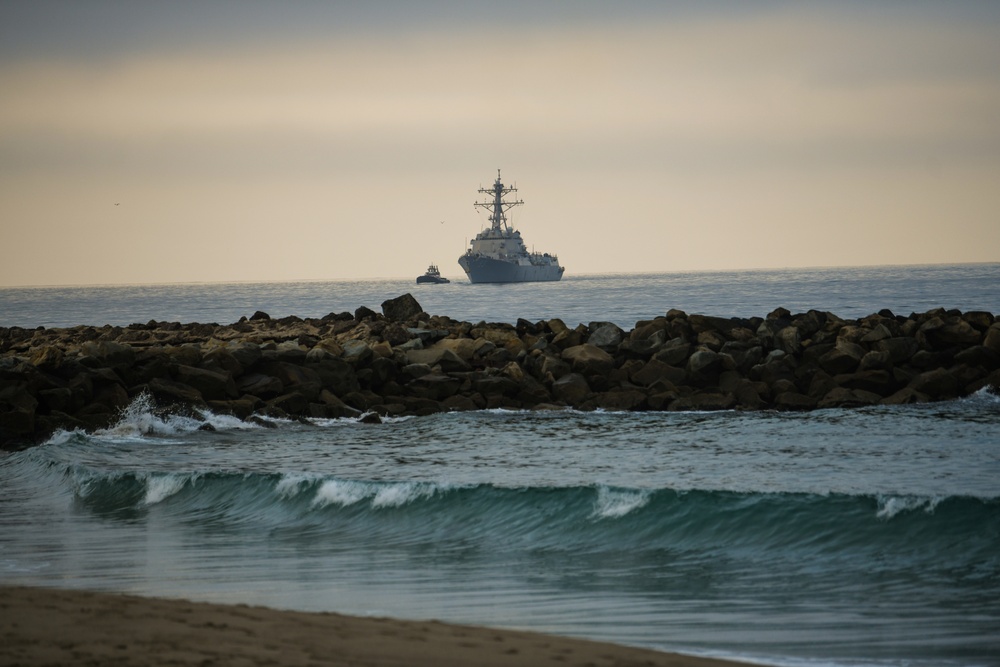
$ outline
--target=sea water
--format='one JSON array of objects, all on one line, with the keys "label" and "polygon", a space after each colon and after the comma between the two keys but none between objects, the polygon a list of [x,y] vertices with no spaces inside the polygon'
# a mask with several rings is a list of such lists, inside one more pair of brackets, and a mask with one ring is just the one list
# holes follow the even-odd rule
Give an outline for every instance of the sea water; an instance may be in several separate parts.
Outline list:
[{"label": "sea water", "polygon": [[[342,419],[282,423],[270,430],[218,415],[208,415],[215,432],[198,431],[201,421],[160,413],[145,396],[135,400],[115,427],[93,434],[59,432],[41,447],[0,455],[0,583],[71,587],[296,609],[449,621],[543,631],[687,653],[731,657],[779,665],[1000,665],[1000,398],[984,391],[967,398],[938,404],[790,412],[657,413],[485,411],[393,419],[376,426]],[[306,316],[370,306],[409,290],[429,312],[467,320],[509,321],[560,316],[569,323],[647,319],[674,307],[708,314],[753,316],[782,305],[795,312],[815,307],[852,318],[888,307],[901,314],[938,307],[1000,312],[1000,265],[590,277],[542,286],[473,286],[459,282],[425,289],[400,282],[138,287],[0,291],[4,325],[119,324],[150,319],[229,322],[259,309]]]}]

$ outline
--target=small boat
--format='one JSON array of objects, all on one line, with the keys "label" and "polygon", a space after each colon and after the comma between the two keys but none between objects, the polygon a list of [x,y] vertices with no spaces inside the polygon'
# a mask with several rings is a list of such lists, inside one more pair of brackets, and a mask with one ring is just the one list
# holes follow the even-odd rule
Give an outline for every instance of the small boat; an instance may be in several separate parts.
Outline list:
[{"label": "small boat", "polygon": [[426,284],[424,283],[437,284],[450,283],[450,280],[441,276],[438,267],[432,263],[428,268],[425,274],[416,278],[416,283],[419,284]]}]

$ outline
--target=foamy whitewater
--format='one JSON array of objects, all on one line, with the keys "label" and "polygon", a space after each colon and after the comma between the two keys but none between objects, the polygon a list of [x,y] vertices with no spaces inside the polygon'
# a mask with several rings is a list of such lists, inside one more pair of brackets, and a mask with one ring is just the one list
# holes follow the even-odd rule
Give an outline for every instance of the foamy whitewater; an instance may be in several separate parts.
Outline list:
[{"label": "foamy whitewater", "polygon": [[[60,432],[42,447],[0,455],[0,583],[93,589],[308,610],[443,620],[550,632],[702,655],[717,655],[777,665],[1000,665],[1000,398],[985,391],[965,399],[937,404],[791,413],[611,413],[486,411],[389,420],[377,426],[342,420],[287,421],[270,430],[221,415],[165,415],[146,397],[137,398],[114,427],[94,434]],[[903,314],[936,306],[999,311],[998,265],[807,271],[799,282],[793,272],[635,277],[634,292],[622,297],[628,276],[567,280],[558,300],[543,286],[517,286],[517,303],[496,305],[503,288],[455,284],[449,293],[386,282],[297,285],[274,315],[317,315],[368,306],[410,290],[431,313],[497,321],[562,316],[570,323],[649,318],[672,307],[718,315],[762,315],[781,304],[794,310],[817,307],[850,317],[889,307]],[[70,293],[62,310],[40,289],[46,307],[24,305],[26,290],[0,290],[6,324],[91,323],[178,319],[229,322],[269,306],[227,286],[112,287],[82,315]],[[743,298],[751,305],[728,310],[708,305]],[[873,298],[892,274],[893,294]],[[275,300],[283,285],[267,285],[261,293]],[[112,319],[129,302],[137,317]],[[177,298],[174,314],[155,310]],[[543,314],[547,303],[562,313]],[[199,430],[206,419],[216,430]]]}]

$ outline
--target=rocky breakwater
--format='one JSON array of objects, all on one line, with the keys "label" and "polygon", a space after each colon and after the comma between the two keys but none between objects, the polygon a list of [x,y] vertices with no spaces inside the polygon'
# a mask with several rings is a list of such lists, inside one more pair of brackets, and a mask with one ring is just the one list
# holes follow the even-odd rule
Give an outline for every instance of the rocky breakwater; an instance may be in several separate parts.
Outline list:
[{"label": "rocky breakwater", "polygon": [[611,323],[597,321],[572,327],[557,319],[535,322],[474,324],[426,314],[410,294],[383,302],[381,315],[363,306],[353,313],[332,313],[320,319],[272,318],[261,312],[230,325],[151,322],[120,327],[45,329],[0,328],[0,445],[12,449],[39,441],[58,429],[107,429],[136,396],[149,395],[160,409],[202,414],[207,410],[269,425],[273,418],[359,418],[377,422],[380,415],[426,415],[443,411],[500,408],[518,409],[695,410],[752,409],[800,410],[948,400],[1000,385],[1000,324],[991,313],[942,309],[902,317],[885,310],[857,320],[844,320],[831,313],[812,310],[795,316],[784,309],[750,319],[713,317],[672,310],[626,331]]}]

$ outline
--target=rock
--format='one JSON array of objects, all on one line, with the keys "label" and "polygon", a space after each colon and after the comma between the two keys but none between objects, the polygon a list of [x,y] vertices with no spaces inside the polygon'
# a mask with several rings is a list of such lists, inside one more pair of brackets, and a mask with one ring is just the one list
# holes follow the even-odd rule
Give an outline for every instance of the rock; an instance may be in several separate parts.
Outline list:
[{"label": "rock", "polygon": [[356,418],[362,416],[360,411],[348,405],[327,389],[323,389],[320,394],[319,399],[328,407],[328,414],[330,418]]},{"label": "rock", "polygon": [[354,311],[354,320],[360,322],[366,320],[374,320],[378,318],[378,314],[369,308],[364,306],[361,306]]},{"label": "rock", "polygon": [[259,345],[248,342],[235,342],[227,346],[228,352],[240,365],[244,369],[248,369],[261,359],[262,353]]},{"label": "rock", "polygon": [[494,395],[515,396],[520,389],[520,385],[516,382],[508,377],[500,376],[487,376],[473,380],[472,385],[475,390],[483,396],[488,398]]},{"label": "rock", "polygon": [[839,386],[851,389],[857,389],[875,393],[881,396],[886,396],[896,391],[896,383],[893,375],[884,370],[867,370],[854,373],[834,376],[834,380]]},{"label": "rock", "polygon": [[955,377],[947,370],[943,368],[937,368],[920,374],[906,387],[916,392],[927,395],[936,400],[956,397],[959,389],[959,384]]},{"label": "rock", "polygon": [[558,357],[550,355],[543,355],[540,367],[542,376],[551,376],[553,380],[561,378],[572,371],[570,364]]},{"label": "rock", "polygon": [[584,398],[591,393],[590,387],[583,375],[579,373],[572,372],[561,377],[552,383],[552,394],[555,399],[570,405],[574,405],[582,402]]},{"label": "rock", "polygon": [[420,364],[430,366],[439,366],[444,373],[461,372],[470,370],[470,365],[457,354],[447,347],[435,347],[428,349],[406,351],[406,358],[409,364]]},{"label": "rock", "polygon": [[564,349],[561,355],[562,359],[570,363],[572,370],[585,376],[609,373],[614,365],[614,358],[599,347],[586,343]]},{"label": "rock", "polygon": [[110,341],[87,342],[80,346],[80,355],[96,358],[103,366],[116,369],[121,369],[131,367],[135,361],[135,353],[130,346]]},{"label": "rock", "polygon": [[249,317],[250,321],[268,321],[272,318],[265,312],[257,310],[250,318]]},{"label": "rock", "polygon": [[257,409],[263,405],[263,401],[249,397],[233,400],[211,400],[207,402],[209,408],[214,412],[221,414],[226,414],[235,416],[243,420],[247,420]]},{"label": "rock", "polygon": [[264,399],[272,398],[283,392],[284,388],[284,384],[278,378],[267,375],[256,373],[242,376],[238,384],[238,391],[243,394],[249,394]]},{"label": "rock", "polygon": [[640,386],[649,387],[659,382],[668,382],[674,385],[682,384],[687,376],[684,370],[665,363],[655,358],[642,365],[642,367],[631,375],[631,381]]},{"label": "rock", "polygon": [[415,379],[406,384],[414,397],[430,399],[434,401],[439,401],[456,394],[459,390],[461,383],[458,379],[445,375],[441,375],[432,373]]},{"label": "rock", "polygon": [[342,344],[343,350],[342,358],[353,366],[360,366],[366,364],[373,358],[374,354],[368,344],[362,340],[353,339],[346,341]]},{"label": "rock", "polygon": [[206,399],[219,400],[236,398],[238,395],[235,383],[229,373],[221,373],[194,367],[181,365],[176,368],[175,379],[179,382],[194,388]]},{"label": "rock", "polygon": [[855,348],[860,346],[842,347],[838,346],[821,356],[818,361],[821,368],[828,373],[832,375],[838,375],[855,371],[858,367],[865,353],[862,349],[859,353]]},{"label": "rock", "polygon": [[991,350],[996,353],[1000,354],[1000,324],[994,323],[989,329],[983,339],[983,346]]},{"label": "rock", "polygon": [[890,364],[897,365],[909,361],[919,349],[919,344],[914,338],[906,337],[894,337],[880,340],[872,347],[876,350],[888,353]]},{"label": "rock", "polygon": [[377,412],[366,412],[357,419],[358,423],[371,424],[379,424],[383,423],[383,421]]},{"label": "rock", "polygon": [[297,391],[292,391],[287,393],[280,395],[266,402],[267,408],[277,408],[291,415],[299,415],[308,412],[310,401],[308,397]]},{"label": "rock", "polygon": [[389,320],[396,321],[405,321],[420,315],[423,311],[421,307],[412,294],[408,293],[398,297],[384,301],[381,305],[384,316]]},{"label": "rock", "polygon": [[699,349],[693,352],[687,362],[687,371],[693,375],[706,376],[710,376],[717,375],[725,369],[725,356],[707,349]]},{"label": "rock", "polygon": [[632,389],[618,389],[596,394],[587,401],[586,409],[592,408],[613,411],[633,411],[643,409],[646,405],[646,393]]},{"label": "rock", "polygon": [[623,340],[624,332],[617,326],[613,324],[604,324],[592,332],[586,342],[607,352],[612,352],[616,350]]},{"label": "rock", "polygon": [[63,350],[57,346],[47,345],[33,350],[30,359],[30,363],[39,369],[45,372],[55,372],[62,366],[65,355]]},{"label": "rock", "polygon": [[883,399],[881,403],[885,405],[898,405],[929,402],[930,398],[928,395],[909,387],[906,387]]},{"label": "rock", "polygon": [[780,410],[810,410],[817,407],[817,401],[812,397],[793,391],[788,391],[776,395],[774,401],[774,406]]},{"label": "rock", "polygon": [[223,373],[228,373],[232,378],[239,377],[243,372],[243,366],[226,347],[214,347],[203,354],[202,363],[202,367],[208,370]]},{"label": "rock", "polygon": [[161,404],[178,403],[201,406],[205,405],[203,397],[199,391],[183,383],[163,378],[154,378],[147,385],[149,391],[156,401]]},{"label": "rock", "polygon": [[850,389],[843,387],[837,387],[830,390],[818,403],[817,407],[821,408],[844,407],[857,407],[877,404],[882,401],[882,397],[874,393],[856,389]]},{"label": "rock", "polygon": [[673,338],[662,345],[653,356],[657,360],[671,366],[684,366],[691,353],[692,346],[688,342],[681,338]]}]

